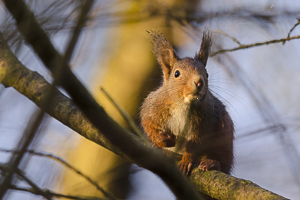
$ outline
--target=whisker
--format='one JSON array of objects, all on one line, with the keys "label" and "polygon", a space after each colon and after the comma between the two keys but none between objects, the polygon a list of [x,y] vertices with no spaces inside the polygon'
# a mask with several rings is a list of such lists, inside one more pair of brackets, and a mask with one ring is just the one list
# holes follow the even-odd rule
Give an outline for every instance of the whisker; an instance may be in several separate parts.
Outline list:
[{"label": "whisker", "polygon": [[225,93],[231,97],[237,100],[241,103],[243,104],[244,99],[243,99],[229,90],[229,89],[218,86],[212,85],[210,87]]},{"label": "whisker", "polygon": [[[218,97],[225,102],[230,106],[231,106],[236,113],[240,116],[241,116],[241,115],[235,107],[227,100],[222,96],[216,92],[210,89],[208,90],[213,94]],[[243,103],[239,101],[243,106],[245,106],[246,109],[249,110],[247,108]]]}]

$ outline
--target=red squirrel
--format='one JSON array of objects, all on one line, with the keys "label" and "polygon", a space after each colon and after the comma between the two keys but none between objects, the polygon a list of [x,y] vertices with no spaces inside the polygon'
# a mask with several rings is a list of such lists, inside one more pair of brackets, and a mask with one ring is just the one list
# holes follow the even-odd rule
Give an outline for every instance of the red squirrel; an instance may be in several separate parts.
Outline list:
[{"label": "red squirrel", "polygon": [[234,157],[233,152],[234,126],[230,116],[222,102],[212,94],[208,87],[208,75],[206,67],[211,45],[212,44],[210,35],[206,30],[203,34],[200,51],[196,54],[194,58],[187,57],[180,59],[171,45],[160,32],[154,31],[148,31],[155,55],[163,71],[163,84],[156,90],[150,93],[141,106],[141,124],[149,139],[158,147],[174,147],[176,144],[176,149],[182,149],[184,153],[179,165],[180,170],[185,174],[189,174],[193,164],[199,164],[199,168],[205,171],[215,169],[228,174],[231,172]]}]

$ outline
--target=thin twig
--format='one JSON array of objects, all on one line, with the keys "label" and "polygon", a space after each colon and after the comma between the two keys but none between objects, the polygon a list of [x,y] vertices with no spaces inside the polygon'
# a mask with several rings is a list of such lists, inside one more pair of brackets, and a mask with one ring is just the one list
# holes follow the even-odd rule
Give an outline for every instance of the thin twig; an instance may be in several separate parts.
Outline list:
[{"label": "thin twig", "polygon": [[235,37],[231,36],[228,34],[220,30],[216,30],[212,32],[217,33],[218,33],[228,37],[230,38],[240,46],[243,46]]},{"label": "thin twig", "polygon": [[[106,198],[90,197],[83,197],[67,195],[56,193],[49,190],[42,191],[54,197],[63,198],[78,200],[109,200]],[[27,192],[29,192],[36,195],[42,195],[36,191],[35,190],[31,188],[27,188],[21,187],[14,185],[9,185],[9,188],[15,190]]]},{"label": "thin twig", "polygon": [[[19,169],[16,169],[15,172],[17,174],[24,180],[32,187],[32,191],[33,191],[37,194],[41,195],[47,199],[51,199],[52,197],[52,196],[44,192],[44,190],[42,189],[27,177],[24,172]],[[10,167],[8,166],[9,167],[1,165],[0,164],[0,169],[5,172],[9,172],[10,171]],[[7,184],[7,188],[9,188],[10,182],[8,186]],[[19,153],[21,153],[20,151]]]},{"label": "thin twig", "polygon": [[50,195],[46,193],[37,185],[26,176],[24,172],[19,169],[16,170],[16,174],[17,174],[31,186],[33,190],[39,193],[41,194],[39,195],[41,195],[48,199],[52,199],[52,195]]},{"label": "thin twig", "polygon": [[149,141],[145,136],[140,130],[137,126],[134,121],[126,111],[114,100],[102,86],[99,87],[103,93],[115,107],[119,112],[128,125],[130,126],[134,133],[142,139],[143,139],[143,141],[149,144],[151,143]]},{"label": "thin twig", "polygon": [[[78,170],[67,162],[61,158],[52,154],[48,153],[38,152],[31,150],[27,150],[26,152],[36,156],[47,157],[52,159],[64,165],[78,174],[84,178],[93,185],[101,192],[110,199],[116,199],[111,194],[107,192],[97,184],[97,182],[92,180],[92,179]],[[1,152],[12,153],[13,153],[17,154],[21,152],[19,152],[12,150],[0,149]]]},{"label": "thin twig", "polygon": [[237,50],[249,48],[259,46],[266,45],[274,43],[279,43],[292,40],[296,39],[300,39],[300,35],[297,35],[297,36],[286,38],[277,39],[264,42],[256,43],[247,45],[243,45],[235,48],[229,49],[222,49],[214,52],[210,54],[210,57],[212,57],[218,54],[226,52],[232,52]]},{"label": "thin twig", "polygon": [[[17,169],[20,164],[25,153],[28,147],[31,143],[35,136],[41,123],[42,123],[45,112],[41,111],[43,110],[38,110],[34,115],[34,121],[28,123],[27,127],[24,132],[23,136],[19,142],[18,146],[21,146],[19,155],[13,155],[9,162],[8,161],[9,169],[5,176],[1,181],[0,194],[0,199],[2,199],[6,193],[11,182],[13,175]],[[44,197],[50,200],[52,198],[46,197]]]},{"label": "thin twig", "polygon": [[[62,76],[64,69],[64,63],[69,63],[74,51],[80,35],[86,23],[87,16],[93,4],[93,0],[87,0],[83,6],[78,18],[77,23],[73,31],[73,33],[68,43],[66,50],[65,49],[63,60],[64,58],[64,62],[59,63],[54,69],[53,73],[53,77],[55,78],[52,84],[54,85],[52,86],[60,85],[60,81],[62,81]],[[54,92],[53,91],[53,90],[49,92],[50,93]]]},{"label": "thin twig", "polygon": [[[288,34],[287,38],[289,38],[291,33],[300,23],[300,18],[297,18],[297,22],[291,29]],[[285,42],[284,40],[283,45]]]},{"label": "thin twig", "polygon": [[89,16],[87,16],[89,12],[92,7],[94,1],[92,0],[87,0],[83,6],[82,5],[82,9],[77,21],[77,25],[75,27],[73,31],[73,34],[70,40],[69,41],[67,48],[64,55],[64,58],[67,63],[69,63],[74,50],[81,32],[82,32],[83,28],[86,24],[88,18],[87,17]]}]

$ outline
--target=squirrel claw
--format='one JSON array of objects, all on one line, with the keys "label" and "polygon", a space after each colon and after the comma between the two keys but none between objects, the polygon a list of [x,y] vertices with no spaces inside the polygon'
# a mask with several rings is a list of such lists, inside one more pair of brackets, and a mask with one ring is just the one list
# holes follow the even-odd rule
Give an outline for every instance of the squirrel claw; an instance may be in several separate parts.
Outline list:
[{"label": "squirrel claw", "polygon": [[172,133],[166,132],[160,132],[158,137],[157,138],[156,142],[157,146],[164,147],[174,147],[176,142],[176,137]]},{"label": "squirrel claw", "polygon": [[192,162],[185,163],[185,162],[180,161],[179,166],[178,164],[180,171],[182,171],[183,174],[188,175],[190,173],[192,166]]},{"label": "squirrel claw", "polygon": [[198,167],[199,168],[204,171],[215,170],[220,170],[220,163],[218,161],[209,159],[203,159],[200,163]]}]

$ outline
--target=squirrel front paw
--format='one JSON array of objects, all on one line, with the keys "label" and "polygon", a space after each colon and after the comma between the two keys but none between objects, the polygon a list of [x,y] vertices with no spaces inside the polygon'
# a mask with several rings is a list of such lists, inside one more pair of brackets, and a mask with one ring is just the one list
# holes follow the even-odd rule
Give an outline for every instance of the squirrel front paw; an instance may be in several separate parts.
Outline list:
[{"label": "squirrel front paw", "polygon": [[183,174],[188,175],[190,172],[192,168],[192,162],[186,162],[182,160],[180,161],[178,166],[180,170]]},{"label": "squirrel front paw", "polygon": [[174,134],[170,133],[163,132],[159,132],[159,134],[158,134],[151,140],[154,141],[155,145],[152,146],[165,147],[174,147],[176,142],[176,138]]},{"label": "squirrel front paw", "polygon": [[199,168],[204,171],[215,170],[220,170],[220,163],[218,161],[209,159],[205,159],[201,160],[201,161],[198,167]]}]

